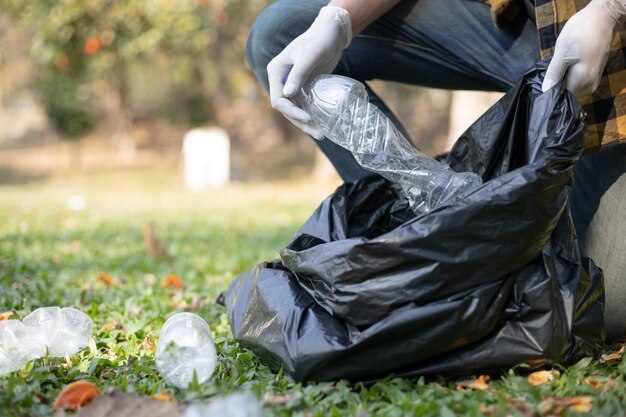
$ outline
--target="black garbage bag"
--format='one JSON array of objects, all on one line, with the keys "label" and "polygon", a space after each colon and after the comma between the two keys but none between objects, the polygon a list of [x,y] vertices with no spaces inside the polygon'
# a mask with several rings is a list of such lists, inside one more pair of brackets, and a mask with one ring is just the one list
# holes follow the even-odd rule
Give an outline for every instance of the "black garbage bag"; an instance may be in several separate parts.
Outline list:
[{"label": "black garbage bag", "polygon": [[541,61],[522,81],[486,113],[459,140],[444,160],[456,171],[472,171],[482,175],[484,185],[417,218],[398,187],[375,175],[340,187],[323,202],[280,255],[282,259],[260,265],[238,276],[223,297],[235,339],[257,353],[273,370],[281,367],[296,380],[334,380],[373,381],[388,375],[411,376],[426,374],[460,375],[480,372],[494,373],[523,362],[535,367],[550,363],[567,363],[599,353],[604,341],[602,272],[590,260],[581,256],[567,204],[573,177],[573,166],[583,152],[584,115],[578,101],[561,85],[541,94],[541,84],[547,63]]}]

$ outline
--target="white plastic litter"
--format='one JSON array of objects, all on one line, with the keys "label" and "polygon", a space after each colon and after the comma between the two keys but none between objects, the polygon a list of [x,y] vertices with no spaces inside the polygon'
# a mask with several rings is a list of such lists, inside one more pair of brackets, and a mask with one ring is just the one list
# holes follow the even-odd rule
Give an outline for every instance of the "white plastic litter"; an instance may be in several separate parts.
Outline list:
[{"label": "white plastic litter", "polygon": [[160,332],[155,355],[156,366],[160,373],[167,382],[180,388],[187,388],[192,379],[195,371],[198,382],[203,383],[211,377],[215,369],[217,361],[217,354],[212,334],[206,322],[196,314],[184,312],[176,314],[169,318],[163,326]]},{"label": "white plastic litter", "polygon": [[81,311],[71,308],[49,307],[43,307],[35,310],[21,321],[17,320],[10,320],[0,321],[0,375],[2,375],[22,369],[28,361],[45,356],[47,351],[50,357],[61,357],[74,354],[87,345],[93,329],[93,323],[90,317]]},{"label": "white plastic litter", "polygon": [[444,164],[423,154],[413,147],[391,121],[374,105],[369,102],[368,95],[364,85],[350,78],[334,75],[319,75],[312,78],[304,84],[297,100],[328,139],[350,151],[361,166],[386,178],[402,187],[409,201],[410,207],[416,213],[428,212],[451,197],[477,187],[483,183],[479,175],[469,172],[457,173]]},{"label": "white plastic litter", "polygon": [[184,412],[183,417],[261,417],[264,415],[262,406],[258,400],[251,393],[233,393],[225,397],[217,399],[210,403],[206,404],[192,404],[187,407]]}]

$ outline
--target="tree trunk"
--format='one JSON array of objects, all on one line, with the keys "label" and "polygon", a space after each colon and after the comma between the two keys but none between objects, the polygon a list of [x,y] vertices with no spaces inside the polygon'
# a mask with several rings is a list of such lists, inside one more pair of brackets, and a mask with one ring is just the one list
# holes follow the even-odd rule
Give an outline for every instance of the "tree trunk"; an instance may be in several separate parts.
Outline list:
[{"label": "tree trunk", "polygon": [[127,78],[126,69],[124,63],[120,63],[117,69],[117,73],[112,85],[115,101],[113,112],[113,122],[114,130],[113,137],[118,147],[119,156],[123,164],[128,165],[134,162],[136,158],[137,151],[135,142],[132,136],[133,120],[133,116],[132,105],[129,94],[130,93]]}]

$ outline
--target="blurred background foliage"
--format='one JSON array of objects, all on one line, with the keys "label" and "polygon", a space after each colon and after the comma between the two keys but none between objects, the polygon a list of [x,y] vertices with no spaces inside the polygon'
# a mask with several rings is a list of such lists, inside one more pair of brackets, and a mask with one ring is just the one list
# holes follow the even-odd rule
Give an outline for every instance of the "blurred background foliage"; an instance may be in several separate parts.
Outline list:
[{"label": "blurred background foliage", "polygon": [[[267,1],[233,0],[128,0],[124,1],[104,0],[48,0],[29,2],[18,0],[3,0],[5,10],[10,12],[12,19],[31,34],[30,54],[39,71],[38,84],[40,94],[49,115],[59,131],[72,136],[85,132],[93,126],[92,113],[98,111],[97,99],[105,89],[115,96],[119,112],[128,119],[120,122],[132,123],[136,104],[141,104],[143,113],[160,113],[173,120],[193,125],[220,122],[220,109],[225,99],[241,93],[242,79],[246,79],[245,66],[241,61],[247,31],[240,29],[246,27]],[[156,72],[160,78],[167,79],[169,100],[133,103],[132,96],[136,86],[146,88],[146,72]]]},{"label": "blurred background foliage", "polygon": [[[77,144],[96,138],[117,148],[115,160],[132,165],[141,149],[148,148],[170,151],[170,161],[176,161],[184,132],[191,127],[215,125],[225,128],[231,137],[233,178],[242,179],[268,175],[268,170],[279,176],[300,170],[310,171],[316,158],[315,146],[269,107],[268,99],[250,72],[245,61],[245,43],[252,21],[271,0],[0,0],[0,65],[0,124],[6,120],[8,128],[0,129],[0,146],[56,143],[61,139],[71,139]],[[432,154],[445,149],[450,93],[374,83],[374,87],[397,113],[422,150]],[[71,158],[74,168],[83,156]],[[31,116],[24,116],[26,106],[31,110]],[[33,117],[38,108],[43,115]]]}]

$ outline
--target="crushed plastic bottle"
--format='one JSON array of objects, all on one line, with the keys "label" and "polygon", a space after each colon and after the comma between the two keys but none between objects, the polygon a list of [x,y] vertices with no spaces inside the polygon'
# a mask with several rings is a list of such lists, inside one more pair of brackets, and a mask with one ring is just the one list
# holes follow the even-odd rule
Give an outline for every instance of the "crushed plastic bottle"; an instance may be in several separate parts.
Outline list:
[{"label": "crushed plastic bottle", "polygon": [[72,355],[87,345],[93,329],[93,323],[90,317],[81,311],[71,308],[49,307],[43,307],[35,310],[21,321],[17,320],[0,321],[0,375],[2,375],[22,369],[28,361],[45,356],[47,352],[50,357],[62,357],[66,355]]},{"label": "crushed plastic bottle", "polygon": [[18,320],[8,320],[4,321],[0,321],[0,375],[4,375],[21,369],[29,359],[29,353],[25,346],[24,340],[27,340],[26,333],[26,329],[23,323]]},{"label": "crushed plastic bottle", "polygon": [[47,346],[49,356],[57,357],[61,357],[75,353],[82,347],[87,346],[89,338],[92,335],[93,325],[91,318],[81,311],[71,308],[45,307],[37,309],[23,319],[24,325],[33,329],[31,333],[38,346],[43,347],[43,355]]},{"label": "crushed plastic bottle", "polygon": [[217,361],[217,354],[212,334],[206,322],[196,314],[184,312],[176,314],[169,318],[163,326],[160,332],[155,355],[156,367],[167,382],[180,388],[187,388],[192,379],[195,371],[198,382],[203,383],[211,377],[215,369]]},{"label": "crushed plastic bottle", "polygon": [[233,393],[223,398],[219,398],[207,404],[198,403],[189,405],[184,412],[183,417],[263,417],[264,413],[260,402],[250,393]]},{"label": "crushed plastic bottle", "polygon": [[414,148],[389,119],[374,105],[369,102],[367,91],[362,83],[347,77],[335,75],[317,75],[304,84],[297,98],[298,103],[311,115],[313,121],[322,131],[328,139],[350,151],[361,166],[380,175],[402,187],[409,201],[411,209],[417,214],[427,212],[454,196],[475,188],[482,184],[480,176],[469,172],[457,173],[444,164],[426,156]]}]

